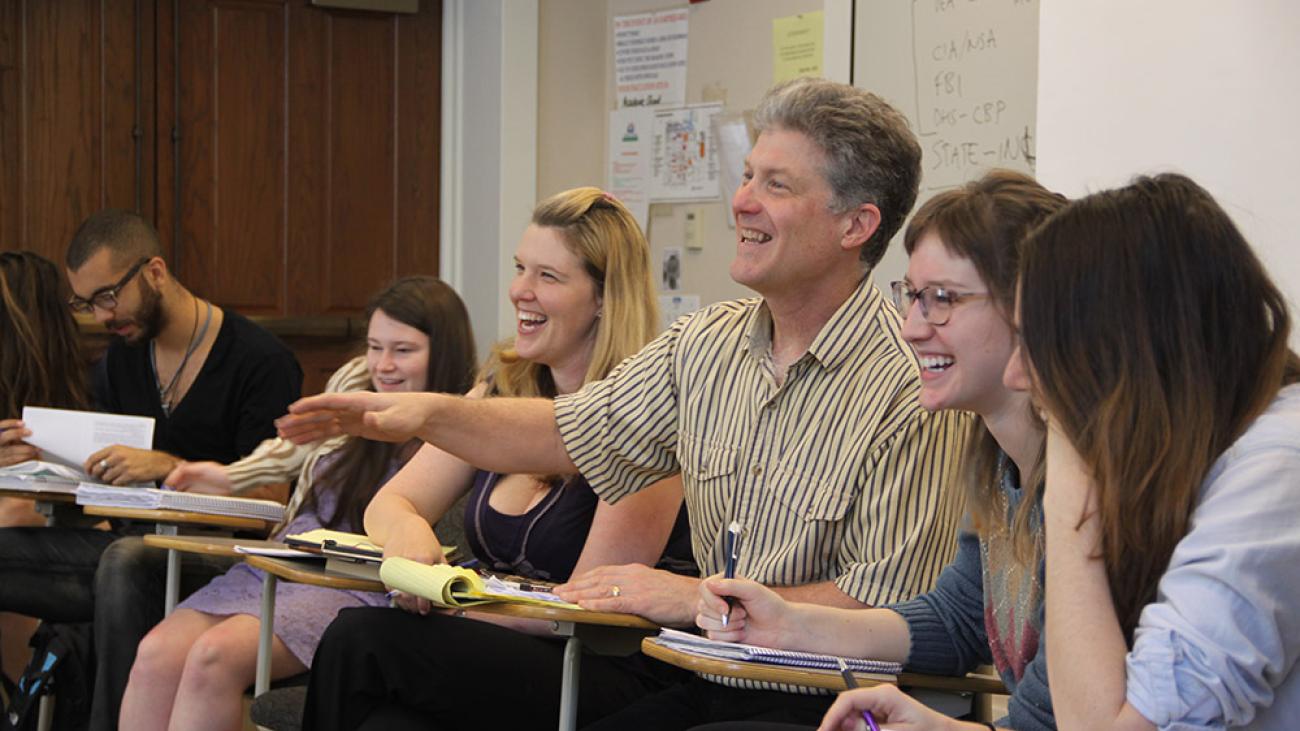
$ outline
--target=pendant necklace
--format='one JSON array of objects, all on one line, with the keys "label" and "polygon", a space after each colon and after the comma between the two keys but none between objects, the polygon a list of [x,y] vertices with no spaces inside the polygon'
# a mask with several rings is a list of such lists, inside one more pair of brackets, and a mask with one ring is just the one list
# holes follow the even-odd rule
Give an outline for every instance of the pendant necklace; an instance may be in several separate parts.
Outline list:
[{"label": "pendant necklace", "polygon": [[150,341],[150,360],[155,378],[155,384],[158,390],[161,407],[164,415],[170,417],[174,405],[172,401],[181,377],[190,359],[205,337],[210,325],[212,316],[212,306],[210,302],[206,302],[206,317],[201,329],[198,329],[198,298],[195,298],[193,324],[189,344],[179,365],[166,386],[162,385],[158,372],[156,361],[156,346],[155,341]]}]

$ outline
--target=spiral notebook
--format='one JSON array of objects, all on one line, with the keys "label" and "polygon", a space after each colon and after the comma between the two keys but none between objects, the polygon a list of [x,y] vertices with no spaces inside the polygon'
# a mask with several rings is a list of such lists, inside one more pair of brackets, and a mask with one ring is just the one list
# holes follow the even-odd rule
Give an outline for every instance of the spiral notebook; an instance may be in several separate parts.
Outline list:
[{"label": "spiral notebook", "polygon": [[[664,627],[655,640],[658,644],[689,654],[719,659],[754,662],[790,667],[831,670],[838,670],[838,656],[796,651],[791,651],[737,643],[717,641],[701,636]],[[896,675],[902,671],[901,663],[853,658],[842,658],[852,671],[860,673],[872,673],[886,675]]]}]

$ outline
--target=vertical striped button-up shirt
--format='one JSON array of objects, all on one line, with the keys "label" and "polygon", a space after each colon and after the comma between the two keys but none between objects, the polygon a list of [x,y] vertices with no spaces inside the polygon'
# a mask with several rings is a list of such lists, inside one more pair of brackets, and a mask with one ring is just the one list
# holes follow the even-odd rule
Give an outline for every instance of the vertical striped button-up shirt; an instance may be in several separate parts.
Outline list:
[{"label": "vertical striped button-up shirt", "polygon": [[919,377],[915,356],[900,335],[900,319],[866,277],[778,384],[771,366],[771,314],[760,298],[718,303],[678,320],[671,328],[601,380],[555,401],[556,417],[566,450],[596,492],[612,502],[680,470],[691,524],[694,556],[705,576],[723,570],[724,533],[734,518],[745,530],[736,574],[776,587],[832,581],[846,594],[871,606],[899,602],[929,589],[954,551],[961,500],[954,478],[970,430],[971,416],[958,412],[927,413],[918,403]]}]

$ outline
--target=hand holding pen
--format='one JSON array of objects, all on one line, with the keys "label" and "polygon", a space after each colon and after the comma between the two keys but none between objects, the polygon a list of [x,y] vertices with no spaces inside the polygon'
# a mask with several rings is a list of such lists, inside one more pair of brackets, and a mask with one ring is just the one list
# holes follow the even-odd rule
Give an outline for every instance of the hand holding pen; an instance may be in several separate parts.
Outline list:
[{"label": "hand holding pen", "polygon": [[[867,688],[860,688],[840,693],[823,718],[818,731],[838,731],[844,728],[852,728],[860,720],[866,723],[868,729],[878,730],[877,717],[892,728],[917,730],[976,727],[969,724],[957,723],[902,692],[896,685],[886,683]],[[851,673],[842,672],[846,685],[855,683]]]}]

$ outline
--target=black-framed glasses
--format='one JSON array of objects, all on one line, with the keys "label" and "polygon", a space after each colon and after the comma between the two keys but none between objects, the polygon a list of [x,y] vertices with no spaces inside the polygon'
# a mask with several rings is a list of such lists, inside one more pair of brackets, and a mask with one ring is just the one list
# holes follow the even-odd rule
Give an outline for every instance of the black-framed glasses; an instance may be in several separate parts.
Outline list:
[{"label": "black-framed glasses", "polygon": [[121,291],[151,258],[146,257],[140,259],[115,285],[101,288],[93,293],[89,299],[83,299],[75,295],[69,298],[67,305],[75,312],[80,313],[91,313],[95,307],[105,310],[114,310],[118,303],[117,298]]},{"label": "black-framed glasses", "polygon": [[915,291],[906,281],[896,281],[891,283],[892,299],[901,316],[905,318],[913,303],[919,302],[922,315],[926,322],[937,326],[946,324],[950,319],[953,307],[964,301],[989,297],[987,292],[959,292],[941,287],[925,287]]}]

